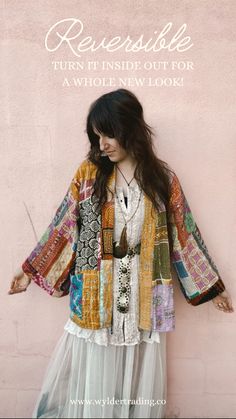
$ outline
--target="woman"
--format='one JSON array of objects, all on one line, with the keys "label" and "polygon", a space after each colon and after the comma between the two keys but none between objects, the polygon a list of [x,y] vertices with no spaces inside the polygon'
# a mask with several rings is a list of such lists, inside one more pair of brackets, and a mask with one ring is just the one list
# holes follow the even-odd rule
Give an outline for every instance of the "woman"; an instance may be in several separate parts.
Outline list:
[{"label": "woman", "polygon": [[144,122],[142,106],[134,94],[122,88],[99,97],[91,106],[87,118],[87,132],[90,143],[90,150],[86,160],[80,165],[54,218],[34,250],[22,265],[23,270],[14,276],[9,294],[25,291],[32,279],[51,295],[61,297],[70,293],[70,316],[50,362],[33,417],[113,417],[163,417],[166,397],[166,332],[174,330],[173,287],[171,273],[171,261],[175,267],[181,288],[186,299],[193,306],[211,300],[216,308],[225,312],[233,312],[231,301],[216,267],[209,255],[177,177],[167,164],[156,157],[153,148],[151,128]]}]

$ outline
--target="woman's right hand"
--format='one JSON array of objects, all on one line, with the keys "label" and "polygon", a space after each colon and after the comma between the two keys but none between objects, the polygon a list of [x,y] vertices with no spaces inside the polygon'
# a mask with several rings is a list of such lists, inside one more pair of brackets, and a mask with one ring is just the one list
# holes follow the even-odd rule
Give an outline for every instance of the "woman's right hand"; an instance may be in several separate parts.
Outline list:
[{"label": "woman's right hand", "polygon": [[21,270],[23,269],[19,269],[15,274],[12,281],[11,282],[10,289],[8,292],[9,295],[22,292],[26,290],[31,281],[31,279]]}]

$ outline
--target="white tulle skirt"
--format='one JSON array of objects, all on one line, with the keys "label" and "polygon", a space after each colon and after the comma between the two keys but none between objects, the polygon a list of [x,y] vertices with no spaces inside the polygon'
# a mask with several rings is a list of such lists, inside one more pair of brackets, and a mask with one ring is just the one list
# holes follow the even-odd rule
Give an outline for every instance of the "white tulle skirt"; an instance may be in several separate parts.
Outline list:
[{"label": "white tulle skirt", "polygon": [[163,418],[165,410],[166,390],[166,338],[165,333],[160,333],[160,342],[148,343],[144,341],[138,344],[129,346],[120,346],[112,345],[104,346],[89,342],[84,339],[72,334],[65,330],[54,350],[46,372],[42,387],[32,417],[36,418]]}]

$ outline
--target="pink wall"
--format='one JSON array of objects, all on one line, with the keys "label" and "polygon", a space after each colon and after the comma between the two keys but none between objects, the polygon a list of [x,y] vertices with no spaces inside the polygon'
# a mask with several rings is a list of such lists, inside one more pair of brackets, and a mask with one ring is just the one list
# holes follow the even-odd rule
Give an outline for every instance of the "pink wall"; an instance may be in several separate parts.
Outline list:
[{"label": "pink wall", "polygon": [[[23,261],[35,244],[35,237],[27,214],[29,210],[38,238],[44,232],[64,194],[79,163],[84,159],[87,149],[87,140],[84,132],[85,120],[90,103],[103,93],[118,88],[118,77],[183,78],[183,86],[129,87],[143,103],[147,122],[155,128],[159,156],[168,161],[179,176],[204,239],[228,289],[235,301],[235,256],[236,252],[235,187],[236,178],[235,151],[235,92],[236,88],[235,47],[236,2],[227,0],[185,1],[161,1],[122,0],[118,2],[70,0],[52,1],[9,0],[1,3],[1,105],[0,120],[2,137],[0,142],[2,203],[1,208],[1,275],[2,279],[0,331],[1,340],[0,347],[0,417],[30,417],[52,351],[61,334],[69,314],[68,297],[54,300],[32,283],[26,294],[7,296],[9,284],[14,271]],[[176,286],[176,331],[168,335],[168,417],[236,417],[236,353],[235,314],[226,314],[216,311],[211,302],[198,307],[190,307]],[[173,22],[172,35],[185,23],[187,27],[184,36],[190,36],[194,45],[186,52],[168,51],[127,53],[122,49],[112,53],[101,49],[94,53],[87,51],[78,59],[65,44],[58,50],[50,53],[44,46],[45,36],[50,27],[59,21],[69,17],[79,18],[84,24],[84,36],[91,36],[99,42],[105,35],[108,39],[117,36],[138,38],[143,32],[146,39],[161,31],[168,22]],[[98,70],[54,71],[52,61],[84,61],[88,66],[88,61],[140,61],[143,67],[145,61],[190,61],[194,64],[193,70],[162,70],[112,71]],[[81,77],[115,77],[116,87],[88,87],[62,86],[64,78]]]}]

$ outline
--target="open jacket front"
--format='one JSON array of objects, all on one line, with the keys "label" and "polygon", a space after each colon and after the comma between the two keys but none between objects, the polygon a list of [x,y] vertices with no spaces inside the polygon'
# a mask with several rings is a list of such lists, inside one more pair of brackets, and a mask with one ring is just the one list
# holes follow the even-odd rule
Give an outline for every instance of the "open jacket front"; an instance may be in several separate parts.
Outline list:
[{"label": "open jacket front", "polygon": [[[108,186],[109,192],[107,201],[99,213],[96,209],[96,200],[92,195],[97,167],[86,159],[78,169],[62,202],[49,226],[35,248],[22,265],[23,271],[41,287],[53,296],[59,297],[70,294],[71,319],[82,328],[97,329],[112,326],[113,294],[113,241],[114,211],[114,193],[116,172],[115,167],[109,179]],[[170,199],[173,243],[174,251],[170,259],[166,212],[164,203],[160,211],[156,211],[148,197],[144,194],[145,215],[142,229],[139,280],[139,328],[144,330],[165,332],[174,330],[175,320],[173,294],[173,283],[171,275],[171,262],[175,267],[183,294],[190,304],[197,305],[212,299],[225,289],[224,285],[215,265],[210,256],[195,222],[179,181],[173,172],[170,179],[171,185],[171,195]]]}]

